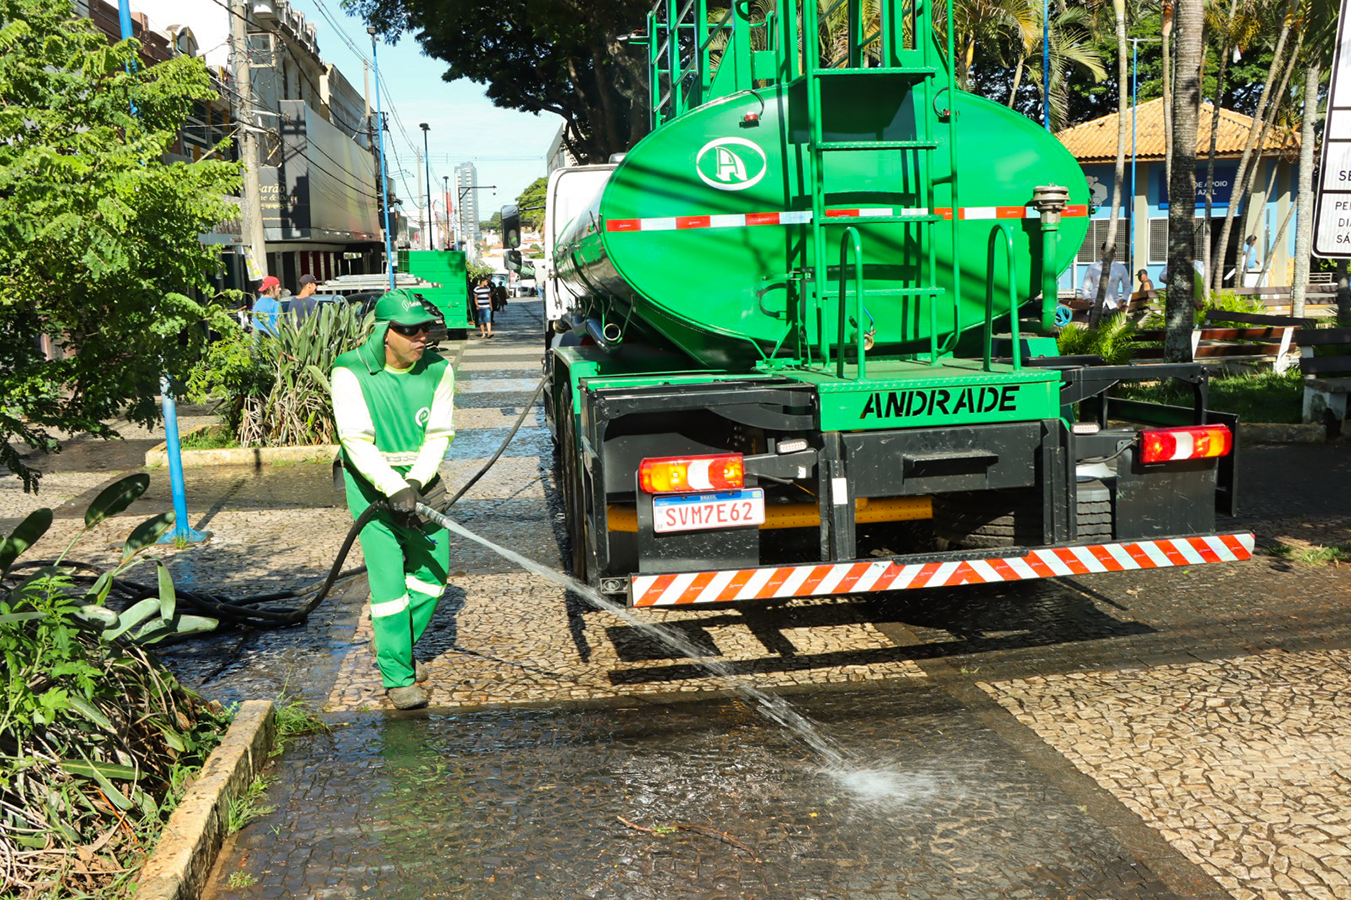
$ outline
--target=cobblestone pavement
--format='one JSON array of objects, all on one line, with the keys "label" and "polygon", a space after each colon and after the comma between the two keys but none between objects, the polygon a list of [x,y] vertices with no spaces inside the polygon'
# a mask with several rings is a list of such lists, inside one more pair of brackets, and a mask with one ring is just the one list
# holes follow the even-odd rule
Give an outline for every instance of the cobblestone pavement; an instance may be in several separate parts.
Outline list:
[{"label": "cobblestone pavement", "polygon": [[[245,830],[220,863],[220,896],[733,897],[1351,897],[1346,695],[1351,567],[1318,568],[1263,553],[1248,563],[862,598],[831,598],[734,609],[640,613],[673,629],[747,682],[787,694],[872,773],[873,794],[853,792],[814,755],[726,696],[726,685],[609,614],[588,609],[473,543],[454,542],[451,586],[418,652],[432,668],[433,711],[410,717],[387,710],[372,661],[364,579],[347,580],[302,629],[222,634],[165,650],[164,658],[184,680],[221,699],[297,694],[345,725],[331,737],[306,740],[287,753],[272,794],[279,811]],[[241,595],[310,585],[322,578],[351,522],[324,465],[187,471],[192,524],[214,532],[206,545],[159,550],[179,581]],[[1243,449],[1238,528],[1256,531],[1260,548],[1351,543],[1351,451],[1340,445]],[[534,390],[539,369],[538,303],[511,304],[496,338],[452,344],[460,380],[456,440],[443,473],[455,489],[492,455]],[[548,565],[560,566],[563,539],[548,436],[536,411],[492,470],[453,511],[465,525]],[[121,444],[80,440],[41,465],[48,474],[36,501],[0,478],[0,533],[41,501],[57,507],[57,524],[32,555],[58,551],[82,526],[83,508],[103,484],[137,464],[156,435],[136,432]],[[155,470],[147,497],[86,537],[75,557],[108,561],[137,520],[168,508],[167,475]],[[669,827],[691,824],[726,832],[761,858],[702,830]],[[227,889],[231,874],[255,887]],[[183,410],[186,428],[204,410]]]}]

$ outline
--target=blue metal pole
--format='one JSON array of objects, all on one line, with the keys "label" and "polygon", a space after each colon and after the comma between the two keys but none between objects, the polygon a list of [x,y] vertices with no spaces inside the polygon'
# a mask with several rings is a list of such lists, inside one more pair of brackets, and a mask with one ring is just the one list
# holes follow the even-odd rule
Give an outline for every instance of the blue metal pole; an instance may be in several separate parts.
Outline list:
[{"label": "blue metal pole", "polygon": [[1050,86],[1049,41],[1050,35],[1049,12],[1049,0],[1043,0],[1043,69],[1042,73],[1043,83],[1043,110],[1044,126],[1047,131],[1051,131],[1049,90]]},{"label": "blue metal pole", "polygon": [[[166,433],[166,453],[168,457],[174,518],[174,528],[159,539],[159,543],[196,542],[205,540],[211,532],[199,532],[189,526],[182,466],[176,403],[168,376],[161,377],[162,414]],[[124,41],[134,36],[129,0],[119,0],[118,8],[121,37]]]},{"label": "blue metal pole", "polygon": [[384,134],[382,107],[380,96],[380,80],[377,53],[377,42],[374,28],[370,28],[372,47],[372,60],[375,77],[375,90],[377,102],[377,130],[379,137],[379,149],[381,176],[382,203],[384,212],[384,223],[386,258],[386,267],[391,291],[395,286],[394,262],[392,255],[392,237],[390,229],[388,192],[387,187],[386,159],[383,132]]},{"label": "blue metal pole", "polygon": [[1132,39],[1132,74],[1131,95],[1132,139],[1130,189],[1130,210],[1131,214],[1128,218],[1128,258],[1131,278],[1134,278],[1134,240],[1135,228],[1134,209],[1136,201],[1137,151],[1136,141],[1138,97],[1138,39]]}]

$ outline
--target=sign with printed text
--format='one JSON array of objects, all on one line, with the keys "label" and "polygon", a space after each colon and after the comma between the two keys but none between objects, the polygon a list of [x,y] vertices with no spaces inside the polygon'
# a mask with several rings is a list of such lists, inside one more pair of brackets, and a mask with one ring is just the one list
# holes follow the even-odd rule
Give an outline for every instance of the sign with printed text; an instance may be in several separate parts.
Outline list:
[{"label": "sign with printed text", "polygon": [[1342,0],[1327,105],[1327,117],[1320,167],[1321,177],[1315,187],[1316,192],[1313,255],[1323,258],[1351,258],[1351,52],[1348,48],[1351,38],[1348,28],[1348,15],[1351,11],[1351,0]]}]

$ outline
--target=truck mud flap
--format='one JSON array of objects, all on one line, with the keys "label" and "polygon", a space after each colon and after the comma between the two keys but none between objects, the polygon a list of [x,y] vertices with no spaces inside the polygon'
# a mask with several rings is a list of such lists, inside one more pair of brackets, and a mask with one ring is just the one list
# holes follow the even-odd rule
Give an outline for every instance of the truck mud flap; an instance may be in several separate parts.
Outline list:
[{"label": "truck mud flap", "polygon": [[1240,561],[1251,558],[1254,545],[1253,533],[1230,533],[1213,535],[1049,547],[1023,552],[1019,555],[977,556],[967,553],[933,556],[920,560],[867,560],[670,574],[630,576],[629,604],[634,607],[665,607],[956,586],[1019,581],[1055,577]]}]

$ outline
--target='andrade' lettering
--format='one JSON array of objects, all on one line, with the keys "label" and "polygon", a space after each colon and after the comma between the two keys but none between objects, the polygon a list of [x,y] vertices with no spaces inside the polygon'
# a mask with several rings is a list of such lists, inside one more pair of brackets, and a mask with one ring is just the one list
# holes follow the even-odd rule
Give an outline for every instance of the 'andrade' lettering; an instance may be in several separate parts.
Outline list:
[{"label": "'andrade' lettering", "polygon": [[1011,412],[1016,410],[1016,397],[1021,385],[1007,385],[999,387],[992,386],[951,389],[944,388],[882,392],[870,394],[859,419],[874,418],[911,418],[931,416],[956,416],[997,412]]}]

